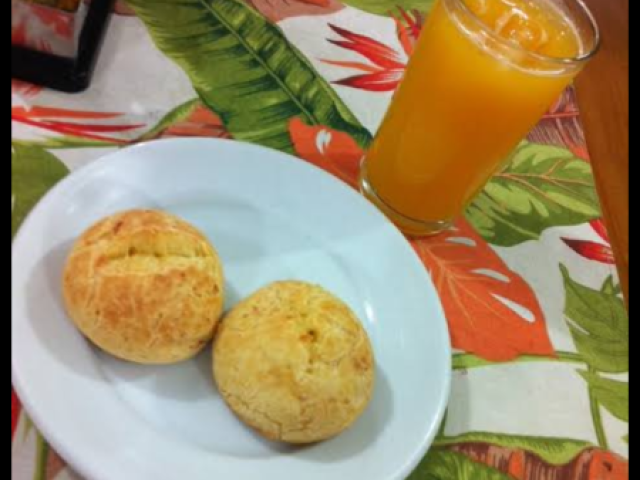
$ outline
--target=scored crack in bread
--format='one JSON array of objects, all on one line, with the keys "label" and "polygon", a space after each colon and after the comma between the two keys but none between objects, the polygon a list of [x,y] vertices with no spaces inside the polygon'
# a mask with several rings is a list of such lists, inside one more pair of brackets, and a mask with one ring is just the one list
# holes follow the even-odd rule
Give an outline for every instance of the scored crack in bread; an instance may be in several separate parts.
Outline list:
[{"label": "scored crack in bread", "polygon": [[194,356],[209,343],[222,312],[224,299],[224,282],[221,262],[214,248],[201,232],[181,219],[160,211],[144,210],[132,210],[108,217],[90,228],[78,239],[68,258],[63,275],[64,299],[69,316],[84,335],[101,348],[114,356],[137,363],[160,364],[174,363]]},{"label": "scored crack in bread", "polygon": [[310,443],[330,438],[347,429],[364,411],[371,398],[374,384],[374,358],[369,338],[356,316],[347,305],[320,287],[302,282],[276,282],[258,291],[237,305],[222,321],[215,338],[213,367],[215,380],[224,400],[240,419],[267,438],[292,443]]}]

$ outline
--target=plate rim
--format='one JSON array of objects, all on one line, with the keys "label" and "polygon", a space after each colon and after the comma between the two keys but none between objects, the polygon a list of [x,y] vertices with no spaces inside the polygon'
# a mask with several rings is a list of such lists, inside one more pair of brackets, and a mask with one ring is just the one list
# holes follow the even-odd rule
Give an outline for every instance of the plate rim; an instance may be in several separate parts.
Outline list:
[{"label": "plate rim", "polygon": [[[396,235],[400,237],[408,250],[415,256],[404,234],[373,205],[352,188],[325,170],[293,155],[258,145],[234,140],[210,138],[172,138],[153,140],[136,144],[110,152],[72,171],[48,191],[31,210],[22,223],[12,242],[12,279],[14,267],[16,247],[24,243],[31,224],[40,212],[53,202],[57,196],[84,176],[89,178],[118,156],[134,154],[138,151],[156,148],[160,144],[210,144],[213,149],[222,144],[231,148],[239,147],[245,150],[254,150],[257,155],[264,152],[282,157],[294,162],[299,166],[329,179],[360,203],[361,207],[371,211]],[[432,292],[434,300],[434,312],[438,315],[446,341],[443,346],[447,359],[444,373],[444,386],[437,401],[438,409],[433,428],[425,434],[411,457],[407,458],[398,474],[398,479],[404,479],[415,469],[432,445],[437,435],[437,426],[443,421],[451,395],[452,379],[452,353],[451,334],[439,294],[427,269],[423,268],[423,276]],[[102,478],[72,452],[73,447],[68,447],[65,440],[55,431],[55,421],[48,420],[36,409],[28,395],[23,396],[25,389],[14,358],[13,337],[12,333],[11,363],[12,385],[30,419],[45,439],[68,463],[78,473],[87,479]],[[12,327],[14,322],[13,295],[12,289]]]}]

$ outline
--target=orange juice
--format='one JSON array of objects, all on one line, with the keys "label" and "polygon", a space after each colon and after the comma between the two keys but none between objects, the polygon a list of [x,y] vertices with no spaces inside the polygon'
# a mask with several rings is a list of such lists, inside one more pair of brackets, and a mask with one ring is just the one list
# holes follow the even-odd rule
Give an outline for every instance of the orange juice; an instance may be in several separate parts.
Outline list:
[{"label": "orange juice", "polygon": [[551,0],[439,0],[428,19],[406,73],[377,136],[363,163],[361,183],[363,192],[408,234],[433,234],[447,227],[464,209],[579,71],[589,45],[582,38],[579,29],[557,4],[562,2]]}]

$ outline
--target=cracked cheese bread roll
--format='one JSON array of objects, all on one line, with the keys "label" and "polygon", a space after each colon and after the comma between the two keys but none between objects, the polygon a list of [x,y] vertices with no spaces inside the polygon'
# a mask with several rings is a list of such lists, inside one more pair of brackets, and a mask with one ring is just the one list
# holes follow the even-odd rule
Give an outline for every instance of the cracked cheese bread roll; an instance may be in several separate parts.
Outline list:
[{"label": "cracked cheese bread roll", "polygon": [[374,360],[370,342],[365,331],[354,314],[347,305],[320,287],[304,282],[277,282],[260,290],[236,306],[222,321],[214,342],[214,377],[222,396],[228,405],[241,420],[269,439],[298,444],[317,442],[337,435],[352,425],[365,409],[371,398],[374,384]]},{"label": "cracked cheese bread roll", "polygon": [[145,364],[168,364],[194,357],[211,339],[223,309],[224,285],[222,266],[216,251],[201,232],[187,223],[162,211],[133,210],[114,215],[99,222],[83,234],[76,243],[67,261],[63,276],[64,299],[69,316],[84,335],[105,351],[122,359]]}]

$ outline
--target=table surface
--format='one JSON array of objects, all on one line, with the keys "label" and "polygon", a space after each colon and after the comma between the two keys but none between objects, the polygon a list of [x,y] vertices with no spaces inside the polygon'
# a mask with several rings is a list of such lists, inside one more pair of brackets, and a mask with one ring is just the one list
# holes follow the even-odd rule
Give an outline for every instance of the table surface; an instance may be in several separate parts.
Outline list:
[{"label": "table surface", "polygon": [[[574,89],[567,90],[515,152],[510,164],[493,179],[451,231],[429,239],[410,241],[434,281],[447,316],[454,348],[452,389],[447,418],[432,449],[411,478],[441,478],[445,480],[575,478],[629,480],[629,444],[629,324],[598,199],[581,121],[585,121],[589,147],[625,290],[628,286],[628,99],[627,0],[590,0],[604,34],[603,50],[577,82],[583,113],[577,109]],[[352,186],[356,183],[360,159],[380,123],[412,53],[426,16],[411,9],[432,4],[425,0],[183,0],[127,0],[135,12],[118,3],[90,90],[73,97],[12,82],[12,237],[31,208],[59,179],[108,153],[128,145],[157,138],[201,136],[249,141],[282,150],[324,169]],[[12,479],[77,479],[21,410],[19,399],[12,393]],[[12,37],[42,31],[72,36],[73,31],[54,18],[38,16],[12,26]],[[59,304],[44,324],[40,318],[12,318],[12,322],[30,321],[63,335],[74,334]],[[52,395],[67,395],[71,406],[74,396],[51,378]],[[53,354],[65,341],[50,341],[53,362],[60,359]],[[416,108],[428,108],[428,98],[416,99]],[[401,321],[393,312],[379,321]],[[143,389],[155,383],[131,385]]]},{"label": "table surface", "polygon": [[577,81],[577,93],[588,145],[606,220],[616,257],[622,285],[627,299],[629,291],[629,0],[585,0],[594,14],[601,29],[603,41],[601,50]]}]

